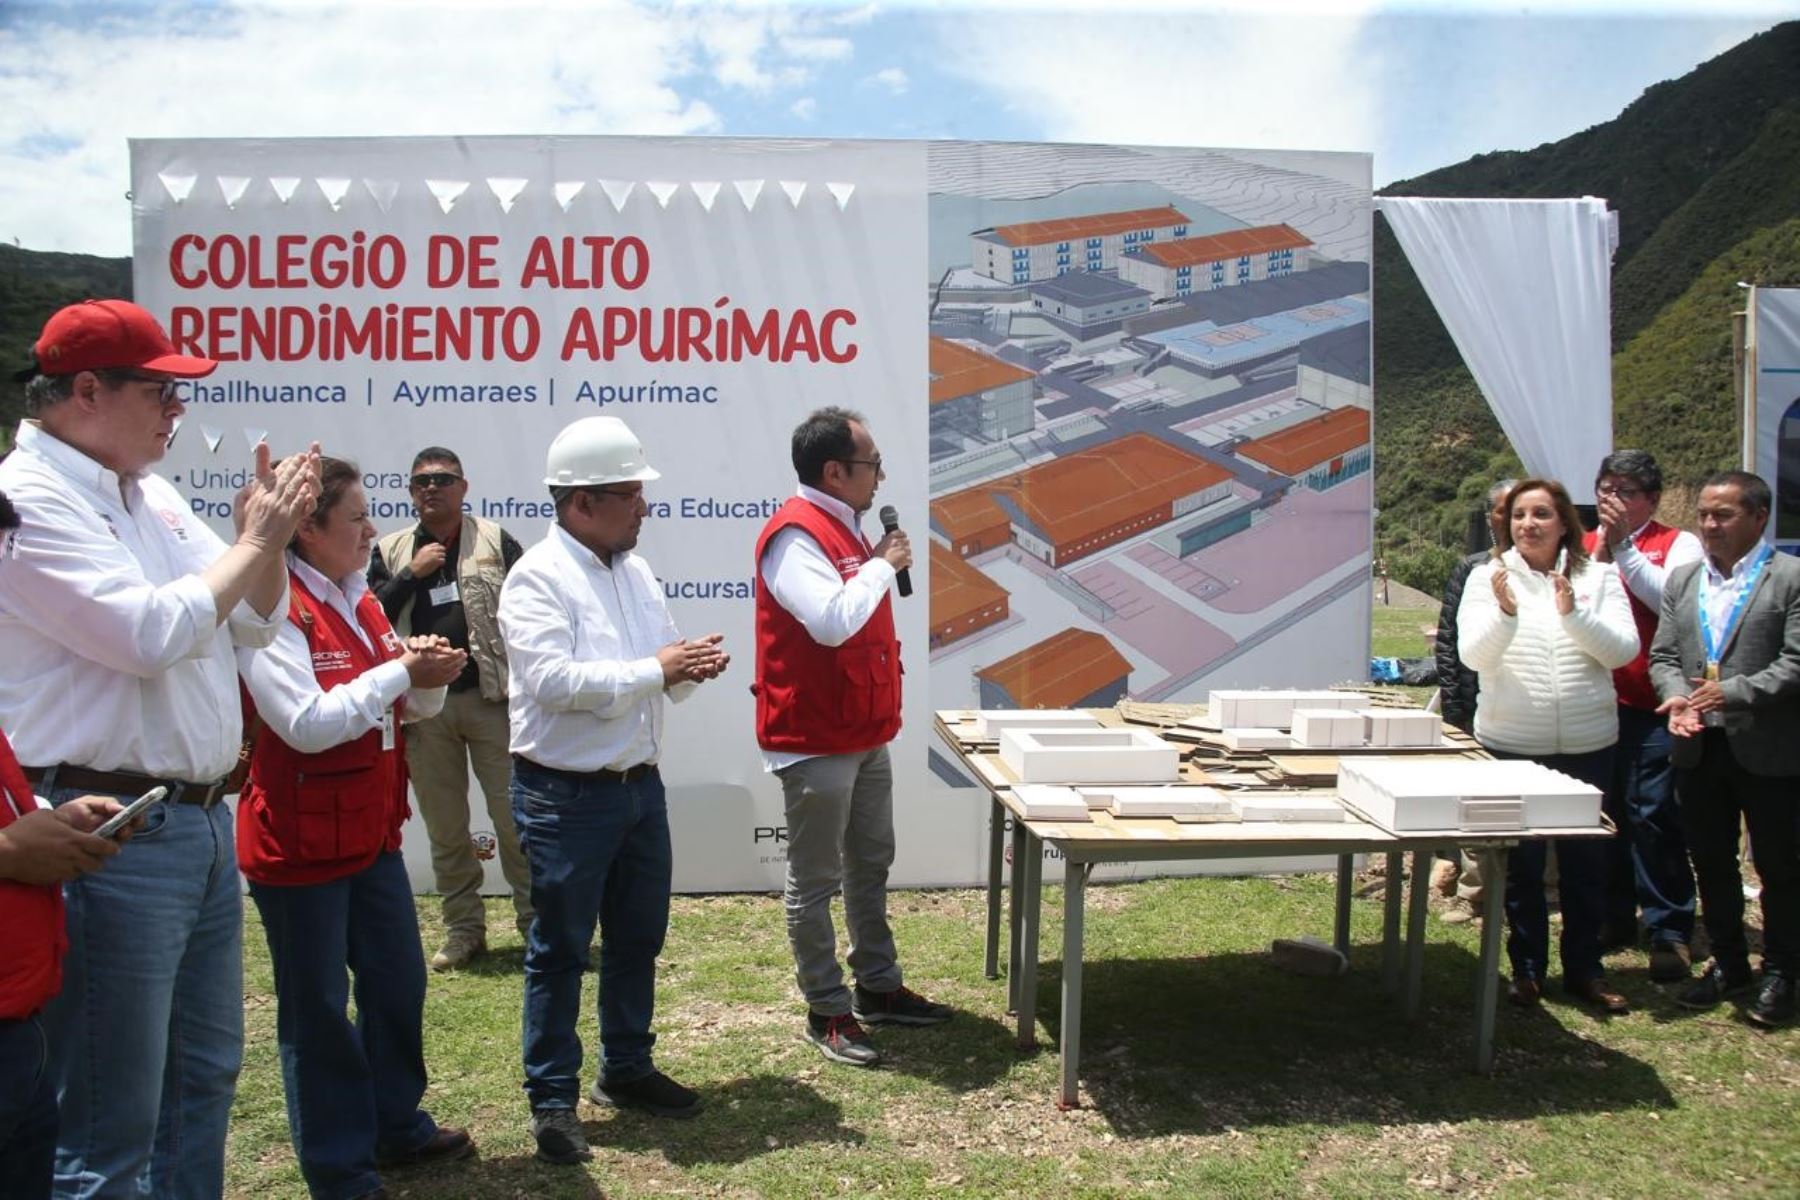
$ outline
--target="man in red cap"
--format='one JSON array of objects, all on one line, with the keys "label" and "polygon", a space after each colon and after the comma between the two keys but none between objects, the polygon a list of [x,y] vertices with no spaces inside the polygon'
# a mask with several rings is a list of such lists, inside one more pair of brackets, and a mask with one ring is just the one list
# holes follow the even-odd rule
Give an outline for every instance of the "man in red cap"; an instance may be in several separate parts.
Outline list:
[{"label": "man in red cap", "polygon": [[238,499],[238,539],[229,546],[197,519],[174,487],[149,469],[164,456],[183,410],[180,382],[211,373],[214,361],[178,354],[153,316],[130,302],[103,299],[70,306],[52,316],[36,343],[15,450],[0,467],[0,485],[16,507],[21,525],[0,539],[0,718],[32,788],[56,806],[86,794],[130,799],[161,785],[169,798],[105,871],[71,880],[65,892],[69,941],[62,994],[44,1012],[62,1110],[56,1169],[58,1195],[219,1195],[223,1190],[224,1136],[242,1050],[241,905],[230,810],[219,802],[242,736],[233,645],[267,646],[286,617],[285,546],[318,492],[317,446],[272,469],[267,445],[256,447],[255,480]]}]

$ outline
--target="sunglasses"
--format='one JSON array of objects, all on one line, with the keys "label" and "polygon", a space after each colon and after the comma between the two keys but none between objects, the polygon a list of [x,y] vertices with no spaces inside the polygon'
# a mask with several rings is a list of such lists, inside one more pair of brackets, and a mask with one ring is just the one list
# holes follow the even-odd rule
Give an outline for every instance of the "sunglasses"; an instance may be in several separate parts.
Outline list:
[{"label": "sunglasses", "polygon": [[411,476],[410,483],[413,490],[421,490],[431,488],[447,489],[462,480],[462,476],[449,472],[421,472]]}]

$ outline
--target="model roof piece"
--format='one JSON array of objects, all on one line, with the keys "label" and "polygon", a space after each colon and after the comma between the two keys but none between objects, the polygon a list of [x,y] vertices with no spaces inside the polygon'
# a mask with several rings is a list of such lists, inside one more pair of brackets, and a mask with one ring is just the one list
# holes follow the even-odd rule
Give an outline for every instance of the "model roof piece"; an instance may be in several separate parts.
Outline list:
[{"label": "model roof piece", "polygon": [[1105,636],[1073,626],[996,663],[975,672],[976,677],[999,686],[1023,708],[1068,708],[1129,673],[1130,664]]},{"label": "model roof piece", "polygon": [[931,587],[929,601],[929,623],[934,628],[970,617],[1007,598],[1009,593],[985,574],[933,540],[930,544]]},{"label": "model roof piece", "polygon": [[1037,221],[995,227],[988,234],[994,239],[1011,246],[1026,246],[1106,236],[1167,226],[1189,224],[1189,218],[1173,207],[1168,207],[1101,213],[1088,216]]},{"label": "model roof piece", "polygon": [[1138,246],[1133,252],[1162,266],[1174,268],[1224,261],[1282,250],[1309,247],[1314,243],[1286,223]]},{"label": "model roof piece", "polygon": [[1181,498],[1199,493],[1231,479],[1230,471],[1147,433],[1135,432],[1050,461],[982,486],[998,499],[1016,508],[1020,516],[1053,545],[1067,545],[1101,534]]},{"label": "model roof piece", "polygon": [[1364,408],[1347,406],[1238,446],[1234,452],[1240,457],[1249,459],[1282,474],[1298,475],[1319,464],[1344,454],[1366,443],[1370,436],[1370,413]]},{"label": "model roof piece", "polygon": [[930,404],[935,405],[1005,385],[1035,379],[1033,372],[945,338],[931,337],[929,341],[928,369],[931,376],[929,391]]}]

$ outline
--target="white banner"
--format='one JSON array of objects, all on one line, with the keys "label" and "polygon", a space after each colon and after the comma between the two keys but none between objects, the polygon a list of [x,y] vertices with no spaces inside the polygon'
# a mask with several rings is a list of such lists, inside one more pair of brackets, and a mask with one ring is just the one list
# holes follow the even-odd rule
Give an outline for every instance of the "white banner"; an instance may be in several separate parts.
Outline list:
[{"label": "white banner", "polygon": [[1754,289],[1751,314],[1753,355],[1747,364],[1750,410],[1755,430],[1753,462],[1747,467],[1768,481],[1775,494],[1774,526],[1769,532],[1779,548],[1789,553],[1800,553],[1800,289],[1759,288]]},{"label": "white banner", "polygon": [[[136,297],[166,322],[180,349],[221,359],[219,372],[186,388],[188,412],[164,470],[221,531],[257,438],[284,454],[314,440],[359,464],[382,533],[412,521],[405,480],[415,451],[442,444],[463,458],[471,508],[532,545],[549,527],[543,452],[563,424],[598,412],[624,417],[661,473],[639,550],[658,573],[684,633],[724,632],[733,669],[669,712],[664,763],[681,891],[779,889],[786,864],[780,787],[762,771],[752,726],[752,547],[764,520],[793,489],[788,434],[809,410],[835,403],[865,412],[889,472],[876,504],[895,504],[920,551],[913,599],[896,602],[908,681],[904,731],[896,746],[897,884],[969,884],[983,876],[986,804],[932,747],[931,708],[1201,698],[1212,683],[1304,684],[1365,677],[1370,549],[1369,162],[1366,156],[973,144],[632,138],[402,138],[271,141],[139,141],[132,143]],[[423,829],[405,839],[415,883],[431,883]],[[492,847],[480,802],[471,805],[477,846]],[[491,858],[488,891],[505,890]]]}]

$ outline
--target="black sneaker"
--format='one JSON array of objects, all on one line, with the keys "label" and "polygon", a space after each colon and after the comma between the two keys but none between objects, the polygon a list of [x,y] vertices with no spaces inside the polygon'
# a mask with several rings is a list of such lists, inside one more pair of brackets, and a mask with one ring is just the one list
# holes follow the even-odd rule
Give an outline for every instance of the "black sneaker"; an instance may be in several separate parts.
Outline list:
[{"label": "black sneaker", "polygon": [[534,1108],[532,1116],[532,1132],[537,1145],[536,1156],[539,1160],[556,1165],[567,1165],[589,1160],[593,1157],[580,1122],[572,1108]]},{"label": "black sneaker", "polygon": [[1771,1029],[1783,1027],[1793,1021],[1796,1011],[1796,994],[1795,981],[1782,975],[1769,974],[1765,971],[1762,983],[1755,1000],[1745,1014],[1747,1019],[1760,1026]]},{"label": "black sneaker", "polygon": [[703,1102],[698,1092],[678,1084],[661,1072],[653,1070],[648,1076],[623,1082],[596,1081],[588,1093],[589,1099],[597,1105],[641,1110],[657,1116],[686,1119],[697,1115],[703,1107]]},{"label": "black sneaker", "polygon": [[819,1047],[824,1056],[833,1061],[860,1067],[873,1067],[881,1061],[881,1054],[853,1014],[825,1015],[808,1011],[808,1039]]},{"label": "black sneaker", "polygon": [[889,1023],[916,1026],[935,1025],[949,1020],[954,1011],[948,1006],[932,1002],[903,986],[889,992],[873,992],[858,985],[853,991],[852,1012],[856,1019],[866,1024]]},{"label": "black sneaker", "polygon": [[1728,998],[1747,993],[1753,985],[1753,978],[1747,966],[1729,970],[1715,959],[1709,961],[1699,978],[1675,996],[1678,1003],[1687,1008],[1699,1010],[1711,1009]]}]

